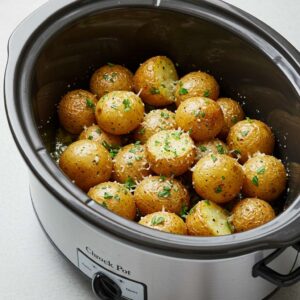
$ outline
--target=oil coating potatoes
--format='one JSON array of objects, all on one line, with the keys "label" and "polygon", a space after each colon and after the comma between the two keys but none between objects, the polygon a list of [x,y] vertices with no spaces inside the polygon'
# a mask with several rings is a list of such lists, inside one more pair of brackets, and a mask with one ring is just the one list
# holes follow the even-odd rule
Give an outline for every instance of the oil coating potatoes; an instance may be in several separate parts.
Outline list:
[{"label": "oil coating potatoes", "polygon": [[189,195],[187,190],[179,181],[175,179],[156,176],[151,176],[146,178],[141,182],[140,182],[135,191],[134,196],[137,206],[142,216],[152,213],[163,210],[174,213],[179,214],[183,208],[189,208]]},{"label": "oil coating potatoes", "polygon": [[158,132],[163,130],[176,129],[177,125],[175,121],[175,114],[172,112],[166,109],[156,109],[158,110],[153,110],[148,113],[144,118],[143,122],[141,124],[136,130],[134,135],[135,139],[141,141],[142,144],[146,143],[147,140],[154,134]]},{"label": "oil coating potatoes", "polygon": [[224,122],[223,114],[221,109],[219,105],[214,101],[208,98],[202,97],[193,97],[186,100],[180,104],[176,112],[175,119],[179,127],[186,131],[189,131],[192,138],[197,141],[201,141],[208,140],[213,138],[219,133],[223,126]]},{"label": "oil coating potatoes", "polygon": [[177,176],[183,174],[190,168],[193,163],[195,159],[195,146],[192,140],[187,133],[180,130],[165,130],[155,134],[149,138],[146,144],[146,155],[152,169],[156,174],[161,175],[169,176],[173,175]]},{"label": "oil coating potatoes", "polygon": [[270,221],[275,218],[275,214],[273,209],[267,202],[257,198],[246,198],[237,203],[237,204],[233,209],[233,213],[231,217],[232,219],[232,223],[234,227],[236,232],[241,232],[249,230],[260,226]]},{"label": "oil coating potatoes", "polygon": [[272,154],[274,147],[275,139],[274,141],[274,136],[270,128],[264,123],[258,120],[251,119],[247,119],[237,123],[231,128],[227,137],[227,143],[231,151],[235,152],[239,158],[242,164],[251,156],[257,152],[268,154]]},{"label": "oil coating potatoes", "polygon": [[200,236],[218,236],[231,234],[232,230],[230,225],[228,221],[228,215],[226,211],[216,204],[211,201],[207,200],[202,200],[197,203],[191,210],[186,219],[186,223],[189,235]]},{"label": "oil coating potatoes", "polygon": [[112,170],[112,161],[110,156],[107,150],[97,142],[88,140],[81,140],[73,143],[67,147],[67,148],[63,153],[59,161],[59,166],[63,171],[70,179],[74,181],[77,186],[85,191],[87,191],[93,186],[102,182],[109,180]]},{"label": "oil coating potatoes", "polygon": [[203,142],[200,142],[196,143],[197,156],[197,160],[209,154],[220,154],[229,155],[229,150],[226,144],[220,140],[216,138],[216,139],[211,140]]},{"label": "oil coating potatoes", "polygon": [[217,203],[224,203],[228,202],[236,197],[240,191],[242,187],[244,175],[242,168],[236,161],[236,160],[226,155],[214,154],[210,154],[200,159],[194,168],[193,177],[193,185],[196,191],[202,198],[211,200]]},{"label": "oil coating potatoes", "polygon": [[206,97],[217,101],[219,94],[219,86],[217,82],[214,77],[204,72],[198,71],[189,73],[180,79],[178,83],[177,83],[175,95],[176,99],[176,105],[178,106],[184,101],[192,97]]},{"label": "oil coating potatoes", "polygon": [[103,66],[94,72],[91,78],[90,83],[90,90],[100,98],[107,93],[114,91],[133,91],[133,74],[126,68],[122,66],[118,65],[109,64],[104,66]]},{"label": "oil coating potatoes", "polygon": [[143,119],[144,115],[144,105],[140,98],[132,92],[122,91],[115,91],[107,94],[102,97],[97,104],[96,109],[96,116],[97,122],[100,128],[111,134],[118,135],[127,134],[139,126]]},{"label": "oil coating potatoes", "polygon": [[95,95],[85,90],[78,89],[71,91],[64,95],[59,104],[58,109],[58,114],[60,123],[64,129],[73,134],[78,134],[82,131],[85,126],[89,126],[95,123],[95,109],[97,102]]},{"label": "oil coating potatoes", "polygon": [[135,181],[140,181],[145,177],[151,174],[150,167],[145,155],[145,146],[138,143],[134,143],[136,144],[131,144],[127,145],[120,150],[116,156],[114,160],[113,175],[116,180],[123,183],[130,178]]},{"label": "oil coating potatoes", "polygon": [[130,220],[134,220],[136,215],[136,208],[133,196],[123,185],[115,182],[104,182],[106,183],[101,183],[90,189],[88,193],[89,197],[102,206],[123,217]]},{"label": "oil coating potatoes", "polygon": [[175,99],[174,95],[176,83],[178,76],[174,65],[172,61],[168,58],[164,56],[157,56],[149,59],[142,64],[140,66],[136,72],[133,79],[134,83],[134,89],[136,93],[139,93],[144,102],[151,105],[156,106],[163,106],[168,105],[174,103]]},{"label": "oil coating potatoes", "polygon": [[244,170],[245,176],[243,187],[243,195],[250,197],[256,197],[267,201],[271,201],[277,198],[284,191],[286,184],[286,171],[284,166],[281,161],[272,156],[260,154],[249,159],[243,166]]},{"label": "oil coating potatoes", "polygon": [[170,233],[183,235],[187,234],[187,230],[186,225],[182,219],[180,217],[173,213],[165,212],[156,212],[142,217],[139,223],[141,225],[152,228],[157,230],[164,231]]}]

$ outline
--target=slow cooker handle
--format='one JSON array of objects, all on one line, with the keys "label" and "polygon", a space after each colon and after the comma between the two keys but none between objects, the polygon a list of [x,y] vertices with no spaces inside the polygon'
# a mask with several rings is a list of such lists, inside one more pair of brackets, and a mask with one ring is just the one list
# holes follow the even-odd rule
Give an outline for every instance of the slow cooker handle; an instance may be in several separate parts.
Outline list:
[{"label": "slow cooker handle", "polygon": [[[281,254],[286,248],[282,248],[275,251],[265,258],[254,265],[252,272],[253,277],[257,277],[259,276],[272,283],[278,286],[279,287],[287,287],[292,285],[300,281],[300,267],[299,267],[290,273],[288,274],[281,274],[275,271],[266,265],[268,264]],[[300,250],[300,242],[292,246],[299,252]]]}]

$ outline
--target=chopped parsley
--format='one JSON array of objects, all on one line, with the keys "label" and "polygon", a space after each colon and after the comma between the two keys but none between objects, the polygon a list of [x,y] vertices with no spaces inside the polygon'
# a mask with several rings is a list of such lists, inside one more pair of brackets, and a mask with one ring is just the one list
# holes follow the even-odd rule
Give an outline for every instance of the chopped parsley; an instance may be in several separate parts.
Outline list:
[{"label": "chopped parsley", "polygon": [[171,187],[169,186],[165,186],[164,185],[163,190],[159,191],[158,194],[159,197],[167,198],[168,197],[171,195]]},{"label": "chopped parsley", "polygon": [[205,117],[205,112],[199,111],[201,110],[195,111],[195,110],[192,112],[193,114],[196,118],[201,117]]},{"label": "chopped parsley", "polygon": [[91,135],[89,135],[88,138],[89,140],[93,140],[93,136]]},{"label": "chopped parsley", "polygon": [[166,176],[162,175],[160,175],[160,181],[165,181],[166,180]]},{"label": "chopped parsley", "polygon": [[109,208],[108,207],[106,203],[107,202],[103,202],[98,204],[105,208]]},{"label": "chopped parsley", "polygon": [[135,160],[138,161],[142,160],[143,156],[135,156]]},{"label": "chopped parsley", "polygon": [[86,105],[87,107],[92,109],[95,110],[95,105],[93,101],[91,99],[87,98],[86,99]]},{"label": "chopped parsley", "polygon": [[160,144],[162,143],[157,140],[155,140],[155,146],[157,146],[162,145]]},{"label": "chopped parsley", "polygon": [[222,191],[222,187],[220,185],[216,187],[215,190],[216,193],[221,193]]},{"label": "chopped parsley", "polygon": [[187,207],[186,203],[184,203],[181,208],[180,214],[181,218],[185,218],[184,219],[187,217],[188,211],[188,205]]},{"label": "chopped parsley", "polygon": [[209,97],[210,95],[210,91],[208,90],[206,90],[203,95],[205,97]]},{"label": "chopped parsley", "polygon": [[117,193],[114,197],[115,200],[120,201],[120,197]]},{"label": "chopped parsley", "polygon": [[116,65],[110,62],[109,62],[106,64],[110,67],[112,67]]},{"label": "chopped parsley", "polygon": [[216,146],[217,150],[219,154],[225,154],[225,151],[223,146],[221,145],[223,144],[219,144],[217,145]]},{"label": "chopped parsley", "polygon": [[259,180],[257,176],[255,175],[252,179],[252,183],[256,186],[260,185],[259,184]]},{"label": "chopped parsley", "polygon": [[234,151],[233,149],[233,154],[238,155],[242,154],[241,153],[240,150],[236,149]]},{"label": "chopped parsley", "polygon": [[188,90],[185,88],[181,87],[179,90],[179,95],[184,95],[188,94]]},{"label": "chopped parsley", "polygon": [[164,223],[165,219],[163,216],[154,216],[151,220],[151,225],[158,225]]},{"label": "chopped parsley", "polygon": [[163,117],[164,119],[168,119],[170,115],[168,113],[162,112],[161,111],[161,115],[160,113],[161,117]]},{"label": "chopped parsley", "polygon": [[215,162],[217,161],[217,157],[213,154],[211,156],[212,161]]},{"label": "chopped parsley", "polygon": [[113,195],[112,195],[107,192],[105,192],[104,195],[104,199],[109,199],[113,198]]},{"label": "chopped parsley", "polygon": [[124,186],[129,190],[131,190],[135,188],[136,187],[136,183],[135,182],[131,177],[128,177],[124,183]]},{"label": "chopped parsley", "polygon": [[138,134],[142,134],[142,136],[145,132],[145,128],[141,128],[138,132]]},{"label": "chopped parsley", "polygon": [[256,171],[258,175],[261,175],[265,173],[265,166],[260,166],[262,167],[259,167]]},{"label": "chopped parsley", "polygon": [[253,121],[251,118],[247,117],[246,116],[246,120],[250,123],[254,122]]},{"label": "chopped parsley", "polygon": [[158,88],[152,87],[150,90],[150,92],[152,95],[159,94],[160,94],[160,90]]},{"label": "chopped parsley", "polygon": [[180,140],[180,138],[182,134],[182,132],[180,131],[176,131],[171,133],[172,137],[173,137],[177,140]]},{"label": "chopped parsley", "polygon": [[119,151],[119,148],[111,148],[109,151],[109,153],[111,157],[111,158],[115,158]]},{"label": "chopped parsley", "polygon": [[111,158],[115,158],[115,157],[118,153],[120,148],[119,146],[115,146],[115,147],[111,145],[104,140],[103,142],[102,140],[102,145],[108,150],[111,157]]},{"label": "chopped parsley", "polygon": [[210,206],[211,204],[209,200],[204,200],[205,203]]},{"label": "chopped parsley", "polygon": [[231,121],[233,124],[237,123],[238,119],[237,116],[233,116],[231,119]]},{"label": "chopped parsley", "polygon": [[207,147],[203,145],[201,145],[198,147],[201,151],[202,152],[203,152],[207,151]]},{"label": "chopped parsley", "polygon": [[108,74],[104,74],[103,76],[104,80],[109,81],[110,80],[110,76]]},{"label": "chopped parsley", "polygon": [[222,180],[225,180],[225,176],[221,176]]},{"label": "chopped parsley", "polygon": [[241,134],[244,138],[245,137],[248,135],[249,131],[250,130],[245,130],[241,132]]},{"label": "chopped parsley", "polygon": [[127,112],[131,110],[131,103],[129,99],[124,99],[122,103],[123,103],[124,107],[124,111]]}]

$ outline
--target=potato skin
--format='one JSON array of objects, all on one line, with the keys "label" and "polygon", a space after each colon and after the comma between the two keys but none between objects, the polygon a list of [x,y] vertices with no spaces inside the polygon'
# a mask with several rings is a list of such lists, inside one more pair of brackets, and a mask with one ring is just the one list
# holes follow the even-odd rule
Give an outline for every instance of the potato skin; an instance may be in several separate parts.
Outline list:
[{"label": "potato skin", "polygon": [[142,216],[156,212],[164,210],[172,213],[180,214],[183,207],[189,208],[189,194],[187,190],[178,180],[170,178],[166,178],[158,176],[149,176],[139,183],[135,191],[134,196],[137,206]]},{"label": "potato skin", "polygon": [[227,137],[227,144],[230,150],[234,152],[238,151],[239,162],[244,163],[251,156],[257,152],[268,154],[272,154],[274,147],[275,141],[274,136],[270,128],[264,123],[258,120],[251,119],[247,119],[239,122],[232,126]]},{"label": "potato skin", "polygon": [[122,184],[114,182],[105,182],[97,185],[91,188],[88,193],[89,197],[99,204],[115,213],[125,218],[130,220],[134,220],[136,215],[136,207],[135,202],[133,196]]},{"label": "potato skin", "polygon": [[236,232],[241,232],[249,230],[260,226],[270,221],[275,218],[275,213],[273,209],[266,201],[256,198],[246,198],[237,203],[233,209],[233,213],[231,217],[232,219],[232,223],[234,227]]},{"label": "potato skin", "polygon": [[78,134],[82,131],[85,126],[89,126],[95,123],[95,108],[97,101],[96,96],[88,91],[80,89],[78,89],[69,92],[63,96],[59,104],[58,109],[58,114],[60,123],[64,129],[73,134]]},{"label": "potato skin", "polygon": [[236,160],[226,155],[215,154],[211,154],[200,159],[194,168],[193,175],[193,185],[196,191],[202,198],[211,200],[217,203],[225,203],[230,201],[236,197],[242,188],[244,175],[242,168],[236,161]]},{"label": "potato skin", "polygon": [[281,161],[272,156],[261,154],[257,154],[246,162],[243,167],[245,175],[243,186],[243,194],[248,197],[256,197],[267,201],[271,201],[277,198],[284,191],[286,184],[286,171],[284,166]]},{"label": "potato skin", "polygon": [[168,212],[154,212],[156,213],[149,214],[141,218],[141,219],[138,224],[158,230],[166,232],[176,234],[185,235],[187,234],[187,230],[185,222],[178,216],[176,214]]},{"label": "potato skin", "polygon": [[150,167],[148,162],[146,158],[145,149],[145,145],[135,144],[129,144],[125,146],[119,151],[114,160],[113,169],[113,175],[114,179],[118,181],[124,183],[129,177],[135,181],[140,181],[145,177],[151,174]]},{"label": "potato skin", "polygon": [[193,97],[186,100],[180,104],[176,112],[175,117],[176,122],[179,127],[186,131],[190,131],[190,134],[193,139],[197,141],[202,141],[211,139],[218,135],[224,124],[224,119],[222,111],[219,105],[214,101],[208,98],[202,97]]},{"label": "potato skin", "polygon": [[175,119],[175,114],[172,112],[166,109],[158,109],[150,111],[148,114],[146,114],[143,121],[140,125],[135,131],[134,135],[135,139],[141,141],[142,144],[145,144],[148,139],[154,134],[162,130],[176,129],[177,125]]},{"label": "potato skin", "polygon": [[175,67],[173,63],[170,59],[165,56],[155,56],[145,61],[137,70],[133,78],[134,85],[134,89],[136,93],[140,93],[140,97],[142,98],[145,103],[155,106],[163,106],[168,105],[174,103],[175,99],[174,94],[176,82],[178,80],[178,76]]},{"label": "potato skin", "polygon": [[230,155],[229,152],[228,146],[223,142],[220,140],[216,138],[208,141],[200,142],[196,143],[197,156],[197,160],[209,154],[219,154]]},{"label": "potato skin", "polygon": [[177,84],[175,93],[176,103],[177,107],[184,101],[192,97],[207,97],[216,101],[219,96],[219,86],[217,82],[214,77],[204,72],[197,71],[189,73],[181,78]]},{"label": "potato skin", "polygon": [[219,134],[224,140],[227,136],[231,127],[238,122],[244,119],[245,115],[242,108],[238,102],[230,98],[220,98],[216,101],[221,108],[224,116],[224,124]]},{"label": "potato skin", "polygon": [[107,93],[114,91],[133,91],[133,74],[126,68],[120,65],[105,65],[95,71],[92,76],[90,80],[90,90],[100,98]]},{"label": "potato skin", "polygon": [[127,134],[139,126],[142,121],[144,117],[144,105],[140,98],[132,92],[124,91],[114,91],[105,95],[101,98],[97,104],[96,109],[96,117],[99,127],[105,131],[114,135],[118,135]]},{"label": "potato skin", "polygon": [[74,181],[77,186],[85,191],[87,191],[93,186],[102,182],[109,180],[112,170],[112,161],[108,152],[103,146],[98,143],[94,141],[86,140],[81,140],[73,143],[69,145],[63,153],[59,161],[59,166],[63,171],[70,179]]},{"label": "potato skin", "polygon": [[169,176],[173,175],[177,176],[182,174],[186,172],[192,165],[195,159],[196,152],[194,143],[188,134],[180,130],[164,130],[155,134],[149,138],[146,144],[146,155],[149,162],[151,168],[156,174],[160,175]]}]

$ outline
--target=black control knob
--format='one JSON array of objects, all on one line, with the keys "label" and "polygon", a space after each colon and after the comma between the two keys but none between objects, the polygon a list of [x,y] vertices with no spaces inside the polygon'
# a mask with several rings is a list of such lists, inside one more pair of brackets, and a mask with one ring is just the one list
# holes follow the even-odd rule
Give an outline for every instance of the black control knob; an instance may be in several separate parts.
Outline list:
[{"label": "black control knob", "polygon": [[99,272],[94,275],[94,277],[92,283],[92,287],[95,294],[102,300],[120,300],[122,295],[122,291],[118,285],[118,284],[114,282],[114,281],[104,274],[100,272]]}]

